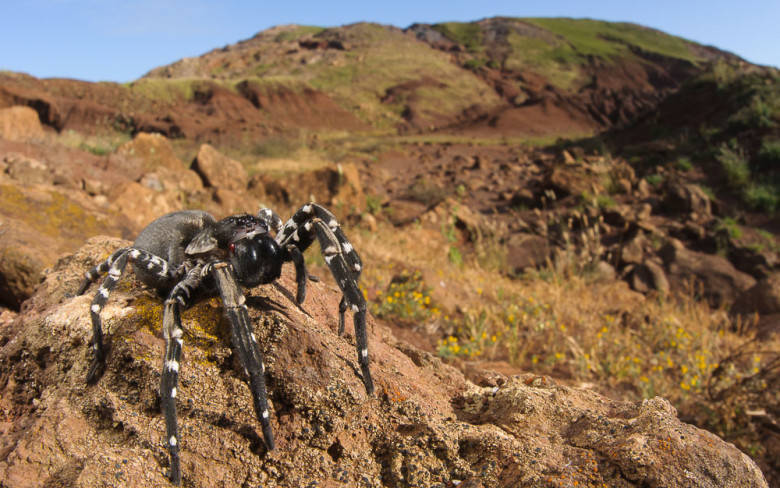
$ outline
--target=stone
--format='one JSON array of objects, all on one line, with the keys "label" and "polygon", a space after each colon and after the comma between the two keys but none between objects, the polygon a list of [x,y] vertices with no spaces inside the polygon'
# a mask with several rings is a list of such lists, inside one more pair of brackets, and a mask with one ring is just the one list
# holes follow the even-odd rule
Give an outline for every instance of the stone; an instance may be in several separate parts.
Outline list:
[{"label": "stone", "polygon": [[732,308],[732,312],[743,314],[752,314],[756,313],[763,315],[780,314],[780,272],[776,272],[771,274],[743,292],[737,299]]},{"label": "stone", "polygon": [[202,144],[192,165],[192,169],[201,177],[204,186],[209,187],[222,188],[234,191],[245,191],[249,180],[248,175],[242,164],[220,153],[209,144]]},{"label": "stone", "polygon": [[697,293],[701,293],[713,307],[719,307],[723,305],[730,305],[745,291],[755,285],[756,281],[753,277],[736,269],[727,259],[719,255],[701,253],[687,249],[678,242],[672,243],[667,243],[659,250],[659,256],[663,259],[670,281],[675,289],[682,292],[690,292],[690,286],[694,286]]},{"label": "stone", "polygon": [[632,266],[628,271],[627,280],[632,289],[641,293],[647,293],[654,290],[660,294],[665,295],[669,293],[670,287],[669,282],[662,267],[650,260],[646,260],[643,262]]},{"label": "stone", "polygon": [[527,269],[535,269],[543,266],[547,264],[550,253],[550,247],[547,239],[538,235],[525,233],[514,233],[509,236],[505,244],[507,253],[507,264],[508,270],[512,273],[521,273]]},{"label": "stone", "polygon": [[31,108],[26,106],[12,106],[12,107],[0,109],[0,137],[12,141],[33,141],[43,139],[45,134],[37,112]]},{"label": "stone", "polygon": [[662,205],[665,211],[672,214],[694,214],[699,218],[706,218],[711,217],[712,213],[710,199],[704,191],[698,186],[694,184],[688,184],[682,183],[676,180],[669,179],[666,184],[664,197],[662,201]]},{"label": "stone", "polygon": [[186,170],[185,166],[175,154],[169,140],[163,135],[156,133],[145,133],[141,132],[135,136],[132,140],[121,145],[116,151],[117,155],[139,160],[141,163],[141,171],[145,173],[164,168],[177,172]]}]

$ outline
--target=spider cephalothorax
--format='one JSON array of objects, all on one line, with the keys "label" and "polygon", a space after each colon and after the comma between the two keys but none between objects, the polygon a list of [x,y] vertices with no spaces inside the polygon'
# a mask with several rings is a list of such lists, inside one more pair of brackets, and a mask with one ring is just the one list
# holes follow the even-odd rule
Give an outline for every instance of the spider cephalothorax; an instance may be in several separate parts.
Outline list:
[{"label": "spider cephalothorax", "polygon": [[237,215],[218,221],[204,211],[181,211],[168,214],[155,220],[144,229],[131,247],[119,249],[106,260],[87,272],[77,294],[83,294],[92,282],[108,271],[91,305],[93,359],[87,374],[88,383],[96,382],[105,370],[106,358],[100,315],[109,294],[129,261],[139,279],[166,297],[163,315],[163,334],[166,345],[160,391],[162,408],[166,423],[166,442],[171,461],[170,478],[173,483],[180,484],[179,439],[175,403],[183,338],[179,309],[192,305],[201,297],[217,294],[221,297],[231,328],[233,346],[248,376],[256,414],[261,424],[265,443],[269,450],[275,448],[267,404],[263,357],[252,328],[241,286],[251,287],[272,282],[280,277],[283,263],[293,261],[296,270],[297,292],[296,299],[299,304],[304,301],[308,276],[302,254],[315,240],[319,241],[324,257],[343,293],[339,308],[339,335],[344,332],[344,314],[349,306],[353,310],[356,342],[363,383],[368,393],[373,394],[373,385],[368,365],[365,300],[358,286],[362,263],[331,212],[316,204],[310,203],[300,208],[285,225],[271,209],[261,209],[257,216]]}]

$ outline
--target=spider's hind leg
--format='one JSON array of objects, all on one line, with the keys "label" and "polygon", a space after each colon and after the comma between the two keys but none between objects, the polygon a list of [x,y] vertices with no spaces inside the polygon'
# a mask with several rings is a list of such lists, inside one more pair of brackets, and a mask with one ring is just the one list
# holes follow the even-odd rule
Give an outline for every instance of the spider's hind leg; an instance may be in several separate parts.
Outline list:
[{"label": "spider's hind leg", "polygon": [[82,295],[91,284],[107,272],[116,259],[123,253],[131,248],[121,248],[115,252],[104,261],[100,263],[85,273],[84,277],[75,295]]}]

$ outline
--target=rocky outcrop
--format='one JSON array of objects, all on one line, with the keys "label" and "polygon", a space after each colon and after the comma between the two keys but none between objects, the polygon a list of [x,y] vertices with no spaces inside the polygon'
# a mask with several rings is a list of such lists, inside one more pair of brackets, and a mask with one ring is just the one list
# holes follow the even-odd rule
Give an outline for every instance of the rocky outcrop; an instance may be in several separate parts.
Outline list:
[{"label": "rocky outcrop", "polygon": [[203,143],[193,163],[192,168],[201,178],[205,186],[230,190],[235,191],[241,191],[246,189],[248,180],[248,175],[242,164],[220,153],[211,146]]},{"label": "rocky outcrop", "polygon": [[17,141],[38,140],[44,138],[44,131],[39,119],[37,112],[31,108],[24,106],[14,106],[12,107],[0,109],[0,137],[8,140]]},{"label": "rocky outcrop", "polygon": [[[183,314],[185,353],[177,399],[182,430],[182,461],[185,486],[303,486],[313,481],[324,486],[471,486],[760,487],[768,486],[754,463],[745,454],[711,434],[681,422],[668,402],[660,398],[634,403],[612,401],[588,390],[565,387],[548,378],[529,375],[499,378],[489,386],[477,386],[430,354],[399,342],[382,326],[369,319],[369,341],[377,394],[367,397],[356,368],[353,334],[336,335],[339,296],[322,283],[312,283],[303,307],[293,304],[294,272],[287,268],[278,284],[251,289],[247,304],[267,359],[267,371],[277,449],[267,453],[257,430],[247,384],[230,348],[219,300],[204,301]],[[0,479],[13,488],[53,486],[166,486],[167,461],[157,392],[162,361],[161,303],[131,281],[117,287],[102,315],[112,345],[106,373],[94,387],[83,381],[89,364],[90,296],[72,297],[84,270],[127,241],[96,237],[74,254],[62,257],[12,323],[3,322],[0,353]]]}]

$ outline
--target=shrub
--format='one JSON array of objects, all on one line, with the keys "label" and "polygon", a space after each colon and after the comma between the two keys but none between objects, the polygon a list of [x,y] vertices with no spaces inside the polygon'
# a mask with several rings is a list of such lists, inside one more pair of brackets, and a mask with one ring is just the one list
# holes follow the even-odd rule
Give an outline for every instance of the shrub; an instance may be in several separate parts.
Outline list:
[{"label": "shrub", "polygon": [[739,148],[733,149],[727,144],[720,145],[716,159],[724,173],[728,185],[732,190],[741,191],[746,188],[750,181],[750,170],[744,152]]}]

